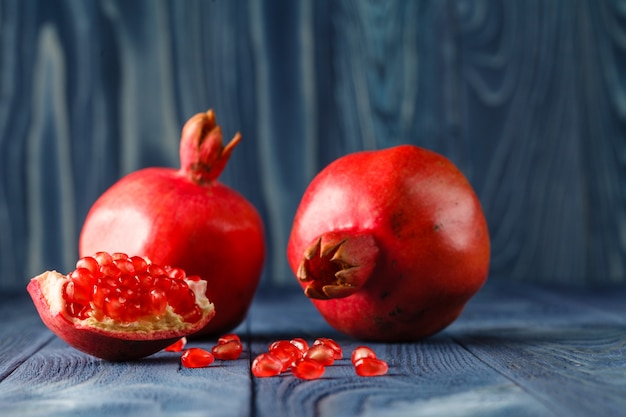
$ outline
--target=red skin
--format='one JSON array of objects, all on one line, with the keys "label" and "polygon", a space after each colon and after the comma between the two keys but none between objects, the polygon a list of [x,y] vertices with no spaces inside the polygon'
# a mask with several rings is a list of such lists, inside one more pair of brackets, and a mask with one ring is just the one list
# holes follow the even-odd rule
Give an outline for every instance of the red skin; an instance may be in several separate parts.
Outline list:
[{"label": "red skin", "polygon": [[226,146],[222,146],[221,130],[215,123],[213,111],[193,116],[185,125],[181,138],[181,169],[161,168],[146,168],[124,177],[104,193],[91,208],[82,229],[79,245],[80,257],[98,251],[120,252],[140,254],[159,264],[176,266],[185,270],[188,275],[198,275],[208,281],[207,296],[215,305],[216,317],[197,335],[219,335],[236,327],[245,317],[259,283],[265,254],[263,223],[256,209],[240,194],[217,181],[234,147],[240,140],[239,134]]},{"label": "red skin", "polygon": [[[469,182],[449,160],[433,152],[410,145],[403,145],[384,150],[360,152],[348,155],[333,162],[316,176],[306,191],[296,213],[287,249],[288,261],[297,277],[306,249],[326,233],[340,231],[345,238],[358,233],[372,238],[374,250],[357,242],[344,258],[360,260],[363,273],[356,288],[335,298],[311,300],[328,323],[339,331],[360,339],[389,342],[417,340],[442,330],[458,317],[467,301],[483,286],[488,274],[490,247],[488,229],[480,204]],[[317,280],[333,281],[325,271],[309,265],[307,273],[317,279],[298,281],[305,289]]]}]

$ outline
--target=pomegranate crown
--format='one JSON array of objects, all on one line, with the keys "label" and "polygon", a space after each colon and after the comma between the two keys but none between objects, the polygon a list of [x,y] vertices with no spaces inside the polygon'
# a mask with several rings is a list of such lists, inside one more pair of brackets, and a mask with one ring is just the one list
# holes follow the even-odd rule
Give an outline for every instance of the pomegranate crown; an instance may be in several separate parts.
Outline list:
[{"label": "pomegranate crown", "polygon": [[214,111],[210,109],[205,113],[198,113],[190,118],[183,127],[181,135],[180,151],[181,171],[191,180],[199,184],[211,182],[217,179],[225,167],[234,148],[241,141],[241,135],[238,131],[231,141],[225,147],[223,143],[221,127],[217,124]]}]

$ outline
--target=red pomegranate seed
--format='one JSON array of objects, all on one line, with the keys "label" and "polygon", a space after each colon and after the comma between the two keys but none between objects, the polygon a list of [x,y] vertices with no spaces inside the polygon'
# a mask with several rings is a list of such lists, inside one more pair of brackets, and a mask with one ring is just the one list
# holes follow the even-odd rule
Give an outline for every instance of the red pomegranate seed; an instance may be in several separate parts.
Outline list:
[{"label": "red pomegranate seed", "polygon": [[286,371],[296,360],[302,358],[302,353],[297,347],[292,344],[287,340],[280,340],[271,344],[269,348],[269,352],[273,354],[280,359],[283,364],[282,371]]},{"label": "red pomegranate seed", "polygon": [[203,349],[195,347],[191,347],[184,351],[181,357],[181,362],[184,367],[191,368],[201,368],[206,367],[213,363],[215,359],[213,355],[209,352]]},{"label": "red pomegranate seed", "polygon": [[93,256],[96,260],[100,266],[108,264],[114,261],[112,257],[109,253],[102,251],[98,252]]},{"label": "red pomegranate seed", "polygon": [[97,260],[93,257],[87,256],[89,257],[84,257],[79,259],[76,263],[76,269],[83,268],[87,269],[88,270],[93,274],[99,274],[100,266]]},{"label": "red pomegranate seed", "polygon": [[128,259],[128,255],[124,253],[120,252],[116,252],[111,254],[111,259],[114,261],[124,260]]},{"label": "red pomegranate seed", "polygon": [[351,357],[351,361],[354,365],[355,364],[357,360],[364,358],[377,358],[377,357],[374,351],[370,348],[366,346],[360,346],[356,348],[352,351]]},{"label": "red pomegranate seed", "polygon": [[186,274],[184,270],[180,268],[168,267],[165,268],[166,272],[167,270],[167,275],[171,278],[173,279],[182,280],[186,278]]},{"label": "red pomegranate seed", "polygon": [[232,341],[235,341],[241,343],[241,341],[238,335],[234,334],[225,334],[227,335],[223,335],[218,339],[217,343],[219,344],[223,344],[228,343]]},{"label": "red pomegranate seed", "polygon": [[154,264],[149,264],[147,270],[151,275],[156,276],[167,276],[167,274],[166,270],[162,267],[158,265]]},{"label": "red pomegranate seed", "polygon": [[118,268],[124,274],[133,274],[135,273],[135,269],[134,265],[130,260],[126,259],[121,259],[123,260],[118,260],[114,262],[115,264]]},{"label": "red pomegranate seed", "polygon": [[215,358],[222,360],[233,360],[238,359],[241,354],[243,349],[242,345],[239,341],[235,340],[230,341],[225,343],[221,343],[214,346],[211,351]]},{"label": "red pomegranate seed", "polygon": [[139,256],[131,256],[133,257],[129,258],[131,262],[132,262],[136,272],[146,272],[148,267],[148,265],[147,261],[143,258]]},{"label": "red pomegranate seed", "polygon": [[109,276],[115,278],[119,277],[122,273],[122,271],[114,264],[116,263],[111,263],[107,264],[101,265],[100,270],[103,275]]},{"label": "red pomegranate seed", "polygon": [[330,347],[324,344],[319,344],[313,346],[304,353],[303,358],[314,360],[320,363],[325,366],[331,366],[334,362],[334,350]]},{"label": "red pomegranate seed", "polygon": [[323,374],[325,370],[325,366],[321,363],[315,360],[306,358],[301,358],[295,362],[291,370],[293,375],[301,379],[309,380],[316,379],[320,378]]},{"label": "red pomegranate seed", "polygon": [[297,347],[302,353],[305,353],[309,348],[309,346],[305,339],[301,338],[294,338],[290,340],[290,343]]},{"label": "red pomegranate seed", "polygon": [[388,365],[385,361],[375,358],[365,357],[356,361],[354,365],[357,375],[364,377],[369,377],[385,375],[388,371]]},{"label": "red pomegranate seed", "polygon": [[178,340],[165,348],[163,349],[167,352],[181,352],[184,348],[186,345],[187,341],[186,337],[183,337]]},{"label": "red pomegranate seed", "polygon": [[279,375],[282,371],[283,364],[281,360],[272,353],[261,353],[254,359],[251,366],[251,370],[253,374],[257,377],[269,377]]},{"label": "red pomegranate seed", "polygon": [[323,338],[318,338],[314,341],[313,345],[323,344],[328,346],[332,348],[334,352],[334,359],[337,360],[342,359],[343,355],[342,349],[340,345],[334,340],[330,338],[326,338],[322,337]]}]

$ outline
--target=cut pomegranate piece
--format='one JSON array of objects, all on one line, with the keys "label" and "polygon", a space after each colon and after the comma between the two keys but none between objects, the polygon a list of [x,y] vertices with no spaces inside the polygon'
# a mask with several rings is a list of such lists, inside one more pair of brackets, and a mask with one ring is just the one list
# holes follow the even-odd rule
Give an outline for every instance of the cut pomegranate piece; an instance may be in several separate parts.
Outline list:
[{"label": "cut pomegranate piece", "polygon": [[200,348],[196,347],[191,347],[184,351],[181,357],[181,362],[184,367],[191,368],[201,368],[206,367],[212,364],[215,359],[212,353]]},{"label": "cut pomegranate piece", "polygon": [[215,313],[213,304],[205,297],[207,281],[187,278],[179,274],[176,279],[162,274],[166,268],[119,253],[98,252],[94,256],[79,259],[76,269],[65,276],[55,271],[47,271],[32,279],[27,288],[44,323],[58,336],[77,349],[97,357],[109,360],[130,360],[144,357],[163,349],[183,337],[198,331],[212,319]]},{"label": "cut pomegranate piece", "polygon": [[278,375],[282,372],[283,364],[280,358],[271,353],[268,352],[259,354],[253,361],[251,366],[251,370],[253,374],[257,377],[270,377]]},{"label": "cut pomegranate piece", "polygon": [[293,375],[301,379],[310,380],[319,378],[324,374],[325,368],[323,364],[315,360],[307,358],[301,358],[295,362],[291,370]]}]

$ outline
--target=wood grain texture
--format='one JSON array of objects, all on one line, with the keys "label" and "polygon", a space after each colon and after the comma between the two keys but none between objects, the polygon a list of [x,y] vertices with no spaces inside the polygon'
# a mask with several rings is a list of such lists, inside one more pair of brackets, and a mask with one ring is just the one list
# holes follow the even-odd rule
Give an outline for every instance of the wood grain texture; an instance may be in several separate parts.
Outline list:
[{"label": "wood grain texture", "polygon": [[328,162],[348,152],[412,143],[443,153],[459,166],[473,184],[485,209],[493,242],[491,274],[494,280],[546,282],[568,286],[622,284],[626,281],[625,127],[626,113],[626,13],[618,0],[571,0],[508,2],[500,0],[388,1],[315,0],[153,1],[0,0],[0,289],[22,289],[28,277],[47,269],[69,270],[74,263],[78,233],[88,209],[99,194],[125,173],[150,165],[177,166],[179,130],[187,117],[213,107],[227,137],[240,130],[244,136],[221,180],[243,193],[260,211],[266,223],[268,247],[263,286],[296,286],[283,254],[293,215],[309,179]]},{"label": "wood grain texture", "polygon": [[[110,415],[125,416],[380,416],[543,416],[556,417],[597,415],[626,416],[626,361],[623,352],[626,345],[623,292],[557,290],[491,282],[471,301],[462,316],[443,332],[421,342],[396,344],[364,343],[339,334],[330,327],[300,292],[269,292],[266,288],[257,296],[246,321],[236,331],[244,341],[244,352],[238,360],[227,362],[217,361],[207,369],[187,369],[180,366],[180,354],[161,352],[143,360],[125,363],[112,363],[92,358],[71,348],[44,328],[26,297],[0,297],[0,414],[5,417],[89,415],[95,417]],[[250,364],[255,355],[266,350],[269,342],[282,338],[304,337],[310,344],[319,336],[336,338],[344,350],[344,358],[328,368],[321,380],[301,381],[288,372],[273,378],[255,378],[250,373]],[[383,377],[363,378],[356,376],[348,358],[353,348],[362,344],[370,345],[390,366],[389,374]],[[215,340],[193,340],[189,345],[210,349]]]}]

